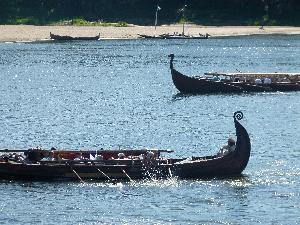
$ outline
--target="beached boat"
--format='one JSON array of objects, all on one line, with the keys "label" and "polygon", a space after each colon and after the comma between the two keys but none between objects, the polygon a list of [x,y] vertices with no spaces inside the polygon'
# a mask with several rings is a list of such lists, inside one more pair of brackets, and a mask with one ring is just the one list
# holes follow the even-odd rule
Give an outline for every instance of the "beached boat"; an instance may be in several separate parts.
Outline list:
[{"label": "beached boat", "polygon": [[151,39],[208,39],[210,35],[208,34],[196,36],[181,34],[176,33],[172,34],[164,34],[156,36],[146,35],[138,35],[142,38]]},{"label": "beached boat", "polygon": [[90,37],[79,37],[65,36],[52,34],[50,31],[50,39],[63,41],[76,40],[99,40],[100,38],[100,34],[96,36]]},{"label": "beached boat", "polygon": [[[166,34],[156,35],[157,21],[158,16],[158,12],[161,8],[157,5],[155,16],[155,32],[154,30],[155,35],[151,35],[139,34],[140,39],[141,38],[150,39],[208,39],[210,35],[208,33],[204,34],[205,35],[198,33],[200,34],[196,36],[194,35],[189,35],[185,34],[185,22],[183,22],[182,25],[182,33],[175,32],[172,34]],[[184,10],[185,12],[186,5],[184,5],[184,6],[181,10],[180,8],[180,12],[182,12],[182,16],[184,20],[185,21]]]},{"label": "beached boat", "polygon": [[[240,124],[239,120],[243,118],[243,114],[237,111],[234,115],[234,120],[237,138],[235,151],[225,155],[216,155],[203,157],[181,158],[172,158],[162,157],[160,153],[170,152],[174,152],[169,150],[110,150],[88,151],[45,150],[37,149],[31,149],[24,151],[25,159],[20,161],[18,153],[7,155],[10,152],[22,152],[22,150],[1,150],[3,154],[0,159],[0,179],[7,179],[44,180],[56,180],[77,179],[81,181],[87,179],[108,180],[112,181],[116,179],[127,179],[127,180],[158,177],[163,178],[174,176],[181,178],[199,178],[208,177],[229,176],[241,174],[247,165],[250,155],[251,148],[249,136],[245,128]],[[50,154],[52,158],[49,160]]]}]

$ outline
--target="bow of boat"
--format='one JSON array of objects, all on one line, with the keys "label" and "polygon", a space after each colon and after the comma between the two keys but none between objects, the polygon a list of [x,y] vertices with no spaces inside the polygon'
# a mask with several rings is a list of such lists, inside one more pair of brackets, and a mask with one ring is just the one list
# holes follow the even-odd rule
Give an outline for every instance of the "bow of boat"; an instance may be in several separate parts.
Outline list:
[{"label": "bow of boat", "polygon": [[250,139],[247,131],[239,121],[243,118],[243,113],[239,111],[234,113],[234,120],[236,132],[237,141],[236,142],[236,149],[235,151],[224,156],[220,156],[214,155],[215,156],[197,157],[193,157],[192,160],[185,160],[175,163],[174,166],[175,173],[178,177],[183,178],[196,178],[211,177],[230,176],[237,175],[241,174],[246,167],[248,163],[250,155],[251,148]]},{"label": "bow of boat", "polygon": [[239,93],[243,91],[244,90],[240,87],[236,86],[222,82],[218,82],[202,77],[202,78],[190,76],[185,75],[175,69],[174,68],[174,63],[173,65],[174,58],[174,54],[169,54],[170,60],[170,66],[172,78],[173,82],[175,86],[181,93],[192,94],[196,94],[217,93]]}]

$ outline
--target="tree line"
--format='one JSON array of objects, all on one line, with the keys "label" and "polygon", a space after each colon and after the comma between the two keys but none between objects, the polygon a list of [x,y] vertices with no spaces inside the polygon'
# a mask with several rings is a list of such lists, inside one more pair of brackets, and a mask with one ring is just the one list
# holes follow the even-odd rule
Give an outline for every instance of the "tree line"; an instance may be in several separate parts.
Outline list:
[{"label": "tree line", "polygon": [[[187,21],[205,25],[254,25],[262,20],[271,25],[300,25],[300,1],[296,0],[199,0],[0,0],[0,24],[13,24],[20,23],[40,25],[44,25],[63,20],[71,20],[75,18],[81,18],[88,21],[98,21],[117,22],[121,21],[141,25],[153,25],[154,16],[158,4],[160,9],[158,13],[159,17],[159,24],[164,24],[175,23],[183,19]],[[185,5],[184,18],[182,10]]]}]

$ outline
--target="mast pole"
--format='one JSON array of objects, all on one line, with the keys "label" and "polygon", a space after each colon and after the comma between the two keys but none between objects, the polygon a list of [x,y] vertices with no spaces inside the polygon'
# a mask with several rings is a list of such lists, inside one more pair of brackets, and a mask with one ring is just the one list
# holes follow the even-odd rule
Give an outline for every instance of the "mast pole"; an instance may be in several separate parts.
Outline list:
[{"label": "mast pole", "polygon": [[156,36],[157,20],[158,18],[158,12],[160,9],[160,8],[157,4],[157,7],[155,15],[155,35],[153,36]]},{"label": "mast pole", "polygon": [[155,33],[156,33],[157,19],[157,11],[159,10],[156,10],[155,15]]},{"label": "mast pole", "polygon": [[185,33],[185,9],[187,5],[185,4],[182,10],[183,16],[183,30],[182,34],[184,37]]}]

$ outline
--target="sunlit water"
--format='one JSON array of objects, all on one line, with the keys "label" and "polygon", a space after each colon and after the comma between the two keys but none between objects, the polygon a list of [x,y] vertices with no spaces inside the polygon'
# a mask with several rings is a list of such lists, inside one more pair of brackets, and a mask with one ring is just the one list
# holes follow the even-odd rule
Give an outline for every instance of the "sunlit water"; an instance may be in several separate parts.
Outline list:
[{"label": "sunlit water", "polygon": [[104,149],[124,148],[128,149],[145,148],[173,149],[172,157],[214,154],[229,136],[234,136],[233,112],[239,110],[244,111],[244,118],[241,122],[250,134],[252,149],[250,161],[242,176],[230,179],[188,180],[179,180],[175,177],[164,180],[123,181],[118,183],[87,181],[86,185],[78,182],[44,182],[0,181],[0,224],[216,224],[300,224],[300,144],[300,92],[211,95],[188,96],[179,94],[171,81],[168,54],[175,53],[174,67],[185,74],[196,75],[211,71],[228,72],[300,72],[300,36],[278,36],[260,37],[250,37],[201,40],[139,40],[14,44],[0,43],[0,148],[26,149],[35,146],[50,148],[54,146],[61,149]]}]

